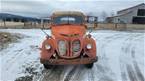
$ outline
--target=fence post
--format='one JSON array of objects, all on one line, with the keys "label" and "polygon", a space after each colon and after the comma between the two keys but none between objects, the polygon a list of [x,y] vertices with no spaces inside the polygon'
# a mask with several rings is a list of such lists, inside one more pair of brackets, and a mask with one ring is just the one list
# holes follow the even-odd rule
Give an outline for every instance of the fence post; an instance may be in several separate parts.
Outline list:
[{"label": "fence post", "polygon": [[117,31],[117,23],[115,23],[115,28]]}]

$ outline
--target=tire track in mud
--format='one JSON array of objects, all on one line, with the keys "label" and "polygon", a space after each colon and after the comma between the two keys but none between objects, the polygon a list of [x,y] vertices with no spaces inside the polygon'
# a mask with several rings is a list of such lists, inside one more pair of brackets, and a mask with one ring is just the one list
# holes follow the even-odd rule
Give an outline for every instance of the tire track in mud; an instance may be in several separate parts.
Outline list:
[{"label": "tire track in mud", "polygon": [[103,58],[107,60],[105,51],[104,50],[108,44],[111,44],[109,43],[114,41],[114,39],[117,39],[123,37],[123,35],[117,34],[113,34],[113,35],[102,38],[104,39],[98,40],[96,38],[97,43],[103,40],[105,40],[101,45],[100,49],[98,50],[103,50],[101,52],[103,53],[98,53],[100,59],[101,58],[102,59]]},{"label": "tire track in mud", "polygon": [[140,70],[136,61],[134,61],[134,65],[137,76],[139,80],[140,81],[144,81],[145,80],[143,74],[141,72],[141,70]]},{"label": "tire track in mud", "polygon": [[[128,81],[128,76],[127,72],[126,63],[121,61],[126,58],[121,58],[120,61],[120,65],[121,75],[122,81]],[[130,45],[128,43],[127,45],[121,48],[124,53],[123,55],[125,56],[125,54],[127,54],[130,47]],[[126,39],[125,42],[127,41]]]},{"label": "tire track in mud", "polygon": [[[144,81],[144,77],[143,74],[142,74],[140,69],[136,60],[136,58],[135,53],[136,55],[135,47],[132,47],[130,52],[131,54],[132,59],[133,58],[132,64],[134,68],[134,72],[136,76],[138,81]],[[134,38],[134,42],[135,41],[139,38],[142,39],[140,37],[142,36],[139,35],[134,36],[137,38]]]},{"label": "tire track in mud", "polygon": [[[121,50],[125,53],[123,53],[123,57],[122,59],[122,55],[120,55],[121,59],[120,57],[120,65],[121,75],[122,81],[127,81],[128,77],[127,79],[127,71],[126,66],[126,62],[122,62],[123,58],[124,59],[126,58],[124,58],[127,53],[128,55],[131,45],[131,43],[127,43],[129,40],[130,42],[132,38],[133,40],[133,36],[131,35],[126,38],[125,39],[122,43],[124,43],[122,45],[124,46],[120,48],[122,49]],[[131,36],[131,37],[130,38],[130,36]]]},{"label": "tire track in mud", "polygon": [[50,72],[45,74],[45,76],[43,73],[43,79],[40,81],[61,81],[61,74],[62,74],[64,70],[64,66],[54,66],[53,70],[52,68]]},{"label": "tire track in mud", "polygon": [[85,73],[86,75],[86,69],[84,68],[87,68],[82,65],[77,65],[75,72],[75,74],[73,74],[73,75],[70,79],[70,81],[84,81],[81,79],[85,79],[83,77]]},{"label": "tire track in mud", "polygon": [[131,65],[128,65],[126,66],[129,77],[130,81],[138,81],[135,73]]},{"label": "tire track in mud", "polygon": [[[109,66],[107,62],[105,60],[106,64],[107,65],[101,64],[103,63],[96,64],[94,68],[90,70],[94,71],[93,72],[94,81],[111,81],[115,81],[114,78],[108,76],[112,75],[115,75],[111,72],[113,71],[109,68],[111,67],[107,67]],[[91,81],[91,79],[87,80],[90,81]],[[114,77],[115,76],[113,76],[113,77]],[[97,79],[98,80],[96,80],[96,79]]]},{"label": "tire track in mud", "polygon": [[[19,49],[14,51],[17,52],[13,54],[15,55],[13,55],[8,59],[6,60],[7,64],[12,64],[12,65],[7,65],[8,69],[10,66],[13,67],[14,66],[13,63],[14,65],[17,61],[15,60],[22,58],[26,58],[24,56],[26,56],[27,53],[27,55],[26,59],[28,57],[30,56],[28,54],[30,54],[32,53],[24,49]],[[24,61],[24,63],[25,63],[25,62]],[[10,69],[11,69],[11,68],[10,67]]]},{"label": "tire track in mud", "polygon": [[11,55],[11,59],[10,57],[6,62],[10,64],[9,62],[13,63],[17,58],[21,56],[21,53],[23,53],[23,49],[18,50],[14,51],[16,52],[12,57]]},{"label": "tire track in mud", "polygon": [[136,61],[135,60],[135,47],[132,45],[134,45],[133,42],[139,39],[140,37],[141,39],[141,34],[136,34],[138,35],[134,35],[128,36],[130,37],[126,39],[124,43],[128,42],[126,46],[122,47],[122,51],[124,51],[124,54],[130,54],[130,56],[132,59],[131,58],[131,63],[128,63],[130,64],[119,62],[124,65],[123,66],[123,67],[126,66],[126,69],[125,67],[123,72],[122,68],[123,69],[121,65],[120,64],[121,70],[121,76],[123,81],[126,81],[127,79],[125,69],[127,70],[128,77],[130,80],[131,81],[144,81],[144,79],[143,75],[142,75],[140,70],[138,66]]},{"label": "tire track in mud", "polygon": [[138,77],[139,81],[144,81],[145,80],[143,74],[142,74],[140,69],[138,65],[136,60],[134,59],[136,58],[135,55],[135,48],[133,47],[131,51],[131,54],[133,59],[133,63],[137,77]]},{"label": "tire track in mud", "polygon": [[69,68],[62,66],[58,67],[60,66],[56,67],[58,66],[54,66],[53,68],[46,70],[47,69],[42,70],[41,74],[40,72],[37,76],[35,76],[33,81],[77,81],[75,80],[80,81],[80,77],[83,71],[81,70],[83,69],[76,66],[73,67],[65,77],[64,74],[66,70],[67,69]]},{"label": "tire track in mud", "polygon": [[94,68],[90,69],[90,71],[88,73],[89,81],[95,81],[94,76],[94,71],[92,69]]},{"label": "tire track in mud", "polygon": [[77,66],[75,66],[67,75],[64,80],[65,81],[70,81],[70,80],[75,73],[75,72],[77,68]]},{"label": "tire track in mud", "polygon": [[[7,49],[3,51],[7,51],[6,52],[7,55],[3,56],[6,58],[7,57],[9,59],[5,59],[6,64],[13,64],[17,61],[16,60],[24,56],[27,52],[28,51],[23,48],[21,48],[17,47],[22,45],[18,43],[15,43],[19,45],[17,46],[13,44],[10,48],[12,48],[12,50],[7,50]],[[14,51],[13,47],[19,48],[17,49],[15,49]],[[9,69],[9,66],[13,67],[12,66],[14,65],[9,65],[8,66]],[[12,55],[8,55],[11,54],[12,51],[13,53]],[[29,51],[28,53],[30,53]],[[21,38],[21,40],[22,40],[22,39]],[[29,45],[28,46],[29,48]]]},{"label": "tire track in mud", "polygon": [[53,69],[54,68],[52,68],[48,70],[46,69],[40,69],[43,71],[39,72],[35,77],[34,75],[33,81],[42,81],[44,77],[44,76],[49,75],[50,75],[50,74]]},{"label": "tire track in mud", "polygon": [[[7,54],[7,55],[4,56],[9,58],[8,59],[4,59],[4,61],[3,61],[6,65],[7,67],[2,68],[4,67],[1,68],[8,70],[7,71],[11,69],[12,69],[12,68],[14,65],[16,61],[21,55],[21,54],[23,51],[23,49],[16,50],[17,52],[12,55]],[[3,58],[2,57],[2,59],[3,59]],[[11,67],[11,68],[10,69],[10,67]]]},{"label": "tire track in mud", "polygon": [[121,75],[122,81],[127,81],[127,77],[126,70],[126,64],[120,63],[121,73]]},{"label": "tire track in mud", "polygon": [[[106,57],[106,52],[105,52],[105,49],[106,49],[107,45],[109,45],[110,44],[110,42],[113,42],[116,41],[116,39],[120,39],[120,38],[123,38],[125,36],[121,34],[114,34],[110,36],[105,37],[104,38],[98,41],[106,40],[102,43],[101,48],[102,51],[101,51],[102,53],[99,54],[100,55],[100,59],[102,59],[102,61],[107,62],[108,58]],[[103,65],[102,68],[99,69],[101,71],[101,73],[99,72],[100,76],[97,77],[98,78],[98,81],[114,81],[113,78],[109,77],[110,73],[107,73],[107,71],[104,70],[107,69],[111,72],[112,75],[112,72],[108,66],[108,65],[105,66]],[[89,81],[95,81],[90,79]],[[95,77],[94,74],[91,75]],[[99,68],[99,65],[96,65]],[[103,68],[105,68],[103,69]],[[102,76],[100,77],[100,76]],[[104,60],[103,59],[104,59]],[[107,63],[106,63],[107,64]],[[103,72],[103,73],[102,73]]]}]

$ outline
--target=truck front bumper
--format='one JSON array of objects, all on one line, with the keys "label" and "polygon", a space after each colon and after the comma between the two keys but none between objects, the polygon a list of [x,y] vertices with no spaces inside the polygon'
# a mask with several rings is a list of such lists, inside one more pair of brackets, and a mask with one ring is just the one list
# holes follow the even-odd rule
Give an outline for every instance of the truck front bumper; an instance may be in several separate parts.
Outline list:
[{"label": "truck front bumper", "polygon": [[40,59],[40,62],[43,64],[58,65],[63,65],[76,64],[88,64],[93,63],[98,61],[98,56],[95,57],[97,58],[84,58],[70,59],[51,59],[47,60],[43,59]]}]

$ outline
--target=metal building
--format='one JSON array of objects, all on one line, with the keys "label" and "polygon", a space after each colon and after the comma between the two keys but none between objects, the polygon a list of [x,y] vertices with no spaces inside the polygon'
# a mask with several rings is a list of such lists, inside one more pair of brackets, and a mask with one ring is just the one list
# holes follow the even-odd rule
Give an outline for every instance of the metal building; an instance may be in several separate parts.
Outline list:
[{"label": "metal building", "polygon": [[106,19],[107,22],[112,23],[122,23],[137,24],[145,24],[145,4],[143,3],[126,9],[121,10],[117,12],[117,16],[109,17]]}]

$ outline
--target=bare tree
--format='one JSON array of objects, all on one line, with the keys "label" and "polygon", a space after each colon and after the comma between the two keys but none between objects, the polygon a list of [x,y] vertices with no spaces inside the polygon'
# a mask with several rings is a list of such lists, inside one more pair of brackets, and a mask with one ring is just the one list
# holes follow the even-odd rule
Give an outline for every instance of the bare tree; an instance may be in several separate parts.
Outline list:
[{"label": "bare tree", "polygon": [[101,19],[104,21],[105,21],[108,15],[105,11],[102,11],[101,15]]},{"label": "bare tree", "polygon": [[115,16],[115,14],[113,10],[110,14],[111,17]]},{"label": "bare tree", "polygon": [[93,14],[93,12],[88,12],[87,14],[88,16],[92,16]]}]

